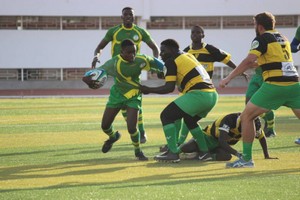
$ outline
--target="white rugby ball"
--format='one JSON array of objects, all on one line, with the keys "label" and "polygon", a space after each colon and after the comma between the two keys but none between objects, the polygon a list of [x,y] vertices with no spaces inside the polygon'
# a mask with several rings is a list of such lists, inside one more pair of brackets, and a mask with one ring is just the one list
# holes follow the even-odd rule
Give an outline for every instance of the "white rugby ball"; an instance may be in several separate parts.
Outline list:
[{"label": "white rugby ball", "polygon": [[99,85],[99,87],[100,87],[104,86],[107,80],[107,74],[105,70],[101,69],[93,69],[88,71],[87,71],[84,76],[91,76],[91,79],[95,81],[95,83]]}]

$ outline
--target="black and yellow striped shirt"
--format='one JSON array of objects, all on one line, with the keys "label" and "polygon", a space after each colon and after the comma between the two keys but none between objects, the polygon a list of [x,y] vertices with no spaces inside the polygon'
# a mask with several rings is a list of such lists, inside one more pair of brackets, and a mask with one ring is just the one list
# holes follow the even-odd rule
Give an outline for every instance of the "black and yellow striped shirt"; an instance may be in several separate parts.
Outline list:
[{"label": "black and yellow striped shirt", "polygon": [[290,85],[294,84],[299,81],[299,76],[297,71],[294,66],[289,42],[286,37],[282,35],[275,30],[270,30],[272,31],[267,31],[253,40],[249,54],[254,54],[258,57],[257,62],[258,60],[258,64],[262,69],[262,73],[264,81],[272,84],[284,86],[286,85]]},{"label": "black and yellow striped shirt", "polygon": [[212,78],[214,69],[214,62],[221,62],[225,64],[226,64],[230,61],[231,57],[232,56],[228,53],[212,45],[204,43],[202,43],[202,48],[196,50],[192,49],[192,47],[191,45],[185,48],[184,51],[189,53],[193,54],[200,63],[201,63],[208,73],[210,77],[211,78]]},{"label": "black and yellow striped shirt", "polygon": [[176,81],[177,86],[180,88],[183,94],[191,90],[201,90],[211,92],[216,90],[208,74],[201,64],[199,63],[193,55],[188,53],[178,52],[177,57],[169,59],[165,62],[165,66],[167,70],[165,77],[165,82],[172,81]]}]

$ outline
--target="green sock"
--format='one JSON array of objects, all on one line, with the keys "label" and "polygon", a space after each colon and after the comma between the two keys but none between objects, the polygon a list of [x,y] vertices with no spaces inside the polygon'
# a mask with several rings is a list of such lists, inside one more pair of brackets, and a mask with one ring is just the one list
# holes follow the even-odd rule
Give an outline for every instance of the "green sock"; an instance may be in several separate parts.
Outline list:
[{"label": "green sock", "polygon": [[115,140],[115,133],[116,133],[113,128],[113,126],[109,127],[111,128],[104,130],[103,128],[103,132],[111,138],[114,138]]},{"label": "green sock", "polygon": [[265,115],[263,117],[264,120],[267,124],[267,128],[273,130],[275,125],[275,118],[274,111],[270,110],[269,112],[265,113]]},{"label": "green sock", "polygon": [[180,145],[184,143],[188,135],[189,131],[189,130],[184,122],[183,121],[180,131],[180,136],[178,142],[179,146]]},{"label": "green sock", "polygon": [[203,130],[202,132],[201,126],[199,126],[191,130],[190,131],[192,135],[196,141],[197,144],[199,149],[200,149],[200,151],[204,152],[208,152],[208,148],[205,140]]},{"label": "green sock", "polygon": [[183,123],[182,119],[178,119],[180,120],[176,120],[174,124],[175,124],[176,130],[177,130],[176,135],[177,141],[179,139],[180,135],[180,131]]},{"label": "green sock", "polygon": [[248,161],[252,159],[252,147],[253,143],[243,142],[243,159],[246,161]]},{"label": "green sock", "polygon": [[144,133],[145,132],[144,128],[143,115],[142,108],[140,108],[138,118],[138,126],[139,132]]},{"label": "green sock", "polygon": [[175,153],[179,153],[179,148],[177,147],[176,128],[175,124],[173,123],[169,124],[168,124],[164,126],[163,127],[164,132],[166,139],[168,147],[169,148],[171,152]]},{"label": "green sock", "polygon": [[139,131],[134,132],[136,133],[130,134],[130,136],[131,140],[134,147],[135,154],[136,153],[140,152],[140,145],[139,147],[140,143],[140,136]]}]

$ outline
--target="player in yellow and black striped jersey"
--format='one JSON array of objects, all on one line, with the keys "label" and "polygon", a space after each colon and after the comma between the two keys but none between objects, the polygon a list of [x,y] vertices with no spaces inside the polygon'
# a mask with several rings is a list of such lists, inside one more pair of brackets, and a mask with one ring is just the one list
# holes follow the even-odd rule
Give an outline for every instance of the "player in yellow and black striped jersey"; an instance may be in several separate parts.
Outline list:
[{"label": "player in yellow and black striped jersey", "polygon": [[225,87],[232,79],[253,66],[262,67],[263,84],[251,98],[241,115],[243,142],[243,157],[231,163],[227,163],[226,167],[230,168],[245,167],[254,167],[254,163],[252,159],[252,147],[255,134],[253,122],[254,119],[264,113],[270,110],[275,110],[282,106],[285,106],[291,108],[294,114],[300,119],[300,86],[298,73],[293,63],[290,44],[286,37],[275,30],[275,18],[271,12],[258,13],[254,18],[255,30],[257,35],[252,42],[250,51],[245,59],[240,63],[238,67],[234,70],[225,78],[219,82],[220,87]]},{"label": "player in yellow and black striped jersey", "polygon": [[162,161],[179,162],[179,152],[180,150],[177,145],[177,130],[175,122],[179,120],[183,119],[192,135],[197,139],[197,143],[202,152],[201,159],[203,161],[213,160],[208,150],[201,127],[197,122],[201,119],[206,117],[216,104],[218,99],[218,95],[210,77],[206,71],[193,55],[180,51],[177,41],[171,39],[167,39],[161,42],[160,53],[161,57],[165,64],[166,69],[165,80],[165,85],[154,87],[140,86],[141,91],[145,94],[153,93],[162,94],[173,92],[176,85],[181,88],[182,95],[177,98],[164,108],[160,116],[169,151],[154,157],[155,160]]},{"label": "player in yellow and black striped jersey", "polygon": [[[221,62],[225,64],[231,68],[234,69],[237,67],[231,59],[231,54],[228,53],[210,44],[208,44],[202,41],[205,36],[204,33],[203,27],[199,26],[193,26],[191,30],[191,36],[192,44],[185,48],[183,51],[190,53],[195,56],[197,60],[201,63],[208,73],[210,77],[211,78],[212,78],[214,69],[214,62]],[[244,75],[247,81],[249,76],[245,73],[243,73],[243,77]]]},{"label": "player in yellow and black striped jersey", "polygon": [[[238,157],[242,156],[238,151],[231,147],[241,140],[241,132],[240,113],[231,113],[217,119],[210,125],[209,125],[203,129],[205,134],[205,139],[208,147],[215,160],[220,161],[226,161],[231,159],[233,154]],[[193,138],[179,148],[184,154],[180,157],[193,158],[198,159],[197,153],[200,152],[196,142],[194,138]],[[264,155],[265,159],[274,159],[269,156],[266,139],[263,131],[261,128],[261,124],[259,118],[255,119],[256,137],[259,141],[263,150]]]}]

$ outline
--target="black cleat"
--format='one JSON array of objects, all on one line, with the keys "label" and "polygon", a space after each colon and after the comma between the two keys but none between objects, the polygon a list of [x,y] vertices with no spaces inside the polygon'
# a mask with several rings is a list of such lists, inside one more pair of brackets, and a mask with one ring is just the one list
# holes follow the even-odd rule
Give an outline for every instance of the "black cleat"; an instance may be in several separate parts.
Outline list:
[{"label": "black cleat", "polygon": [[167,145],[162,145],[164,146],[159,147],[159,152],[165,152],[169,150]]},{"label": "black cleat", "polygon": [[118,131],[117,133],[116,131],[115,138],[110,138],[104,142],[104,145],[102,147],[102,152],[105,153],[106,153],[112,148],[113,144],[114,143],[120,139],[121,135]]},{"label": "black cleat", "polygon": [[148,161],[149,160],[148,157],[147,158],[141,150],[140,152],[136,153],[135,154],[136,158],[140,161]]},{"label": "black cleat", "polygon": [[178,154],[176,153],[172,153],[171,151],[167,151],[163,153],[154,157],[154,160],[163,162],[169,162],[176,163],[180,162],[180,159]]},{"label": "black cleat", "polygon": [[267,129],[265,132],[265,136],[268,138],[275,137],[276,136],[276,132],[272,129]]},{"label": "black cleat", "polygon": [[200,152],[199,155],[199,157],[198,157],[200,161],[212,161],[213,159],[210,153],[208,152]]}]

